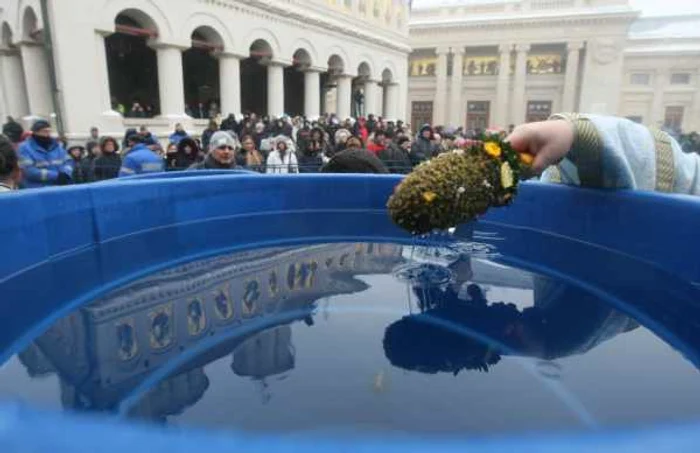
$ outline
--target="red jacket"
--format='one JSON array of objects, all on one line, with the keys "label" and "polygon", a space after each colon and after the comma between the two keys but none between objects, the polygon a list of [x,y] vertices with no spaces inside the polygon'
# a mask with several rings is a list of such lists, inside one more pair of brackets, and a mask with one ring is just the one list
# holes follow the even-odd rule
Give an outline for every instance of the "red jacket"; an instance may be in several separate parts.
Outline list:
[{"label": "red jacket", "polygon": [[372,152],[376,155],[377,155],[382,151],[386,150],[386,146],[383,144],[377,144],[376,142],[372,141],[367,146],[367,150],[371,151]]}]

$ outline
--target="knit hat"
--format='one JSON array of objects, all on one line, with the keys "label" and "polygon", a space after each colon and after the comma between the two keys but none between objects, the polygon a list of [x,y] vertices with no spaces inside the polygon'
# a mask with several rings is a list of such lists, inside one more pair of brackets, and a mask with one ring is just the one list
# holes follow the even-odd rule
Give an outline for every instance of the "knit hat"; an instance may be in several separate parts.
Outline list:
[{"label": "knit hat", "polygon": [[39,132],[40,130],[51,127],[50,123],[48,121],[41,119],[39,119],[33,124],[31,129],[33,133]]},{"label": "knit hat", "polygon": [[218,131],[212,135],[209,146],[210,150],[214,150],[223,146],[228,146],[234,150],[240,147],[238,140],[227,131]]}]

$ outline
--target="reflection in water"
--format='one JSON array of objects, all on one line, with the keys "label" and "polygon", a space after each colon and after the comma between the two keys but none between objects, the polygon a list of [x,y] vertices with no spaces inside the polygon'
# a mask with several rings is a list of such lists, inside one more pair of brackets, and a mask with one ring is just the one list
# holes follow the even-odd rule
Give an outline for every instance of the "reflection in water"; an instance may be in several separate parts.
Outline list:
[{"label": "reflection in water", "polygon": [[[539,279],[535,283],[535,306],[520,310],[512,303],[499,302],[489,303],[478,285],[468,284],[463,292],[458,292],[452,287],[432,287],[416,286],[414,290],[419,302],[420,313],[407,316],[389,326],[386,330],[384,340],[385,353],[392,364],[405,369],[428,373],[449,372],[456,375],[462,370],[474,370],[487,371],[501,360],[501,355],[521,355],[550,360],[586,352],[606,340],[639,327],[637,323],[579,289]],[[555,374],[556,365],[543,365],[544,374]]]},{"label": "reflection in water", "polygon": [[[578,398],[596,378],[605,383],[610,369],[629,358],[599,353],[617,337],[626,339],[643,333],[643,362],[657,340],[626,315],[588,293],[569,285],[503,265],[514,245],[532,247],[543,261],[576,254],[530,241],[512,241],[482,233],[472,235],[475,243],[453,242],[447,236],[429,246],[414,247],[386,244],[332,244],[259,250],[197,261],[143,278],[61,319],[17,357],[31,377],[58,375],[61,405],[67,409],[115,412],[163,423],[191,422],[226,423],[239,429],[309,429],[316,426],[368,426],[431,431],[495,430],[516,427],[577,426],[562,408],[562,393],[544,391],[513,363],[526,362],[537,378],[555,383]],[[659,304],[640,289],[635,295],[636,308],[643,309],[688,344],[697,347],[697,327],[671,304]],[[664,382],[688,376],[675,354],[661,357],[677,373],[653,377]],[[646,408],[659,402],[634,402],[646,396],[631,390],[625,405]],[[580,358],[579,372],[564,376],[564,357]],[[619,387],[599,395],[608,402],[618,397]],[[615,266],[619,280],[627,279],[624,263]],[[633,418],[631,408],[617,416],[623,421]],[[464,403],[481,409],[465,415]],[[626,370],[640,366],[631,355]],[[485,403],[479,397],[485,394],[498,394]],[[618,405],[612,401],[606,410],[614,414]],[[593,400],[593,415],[604,403]],[[622,371],[616,384],[629,381]],[[663,395],[678,396],[675,387]],[[503,401],[515,408],[507,414]],[[464,369],[490,373],[461,373]],[[641,268],[628,267],[635,276]],[[434,414],[426,422],[425,411]]]},{"label": "reflection in water", "polygon": [[[335,244],[330,245],[269,249],[198,261],[148,277],[110,294],[59,321],[19,356],[31,376],[42,376],[55,372],[59,373],[62,405],[71,410],[116,411],[121,402],[146,378],[166,362],[177,361],[181,351],[198,348],[205,340],[217,345],[205,350],[187,363],[180,363],[176,372],[158,383],[128,412],[133,415],[158,421],[180,413],[200,399],[209,387],[209,381],[202,367],[218,358],[232,353],[232,370],[235,375],[250,378],[257,382],[264,403],[272,397],[267,378],[287,373],[295,367],[295,353],[289,319],[274,320],[284,313],[297,313],[296,318],[312,326],[316,301],[332,295],[349,294],[365,290],[367,285],[353,276],[360,274],[387,273],[401,261],[402,246],[382,244]],[[265,319],[265,324],[242,337],[235,334],[242,326]],[[287,276],[285,286],[279,285],[278,274]]]}]

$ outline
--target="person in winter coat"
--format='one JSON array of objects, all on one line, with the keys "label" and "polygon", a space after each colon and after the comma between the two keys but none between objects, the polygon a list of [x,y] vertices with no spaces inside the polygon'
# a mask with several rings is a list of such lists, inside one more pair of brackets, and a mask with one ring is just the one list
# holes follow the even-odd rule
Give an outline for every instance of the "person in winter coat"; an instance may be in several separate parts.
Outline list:
[{"label": "person in winter coat", "polygon": [[[142,137],[142,143],[146,145],[147,147],[153,151],[158,151],[161,147],[157,137],[156,137],[149,131],[145,125],[142,125],[139,132]],[[127,149],[127,144],[124,142],[124,148]]]},{"label": "person in winter coat", "polygon": [[265,161],[262,155],[255,147],[255,140],[249,135],[245,135],[241,143],[243,147],[238,154],[237,160],[237,164],[246,168],[246,169],[258,172],[263,173],[265,168],[264,161]]},{"label": "person in winter coat", "polygon": [[10,139],[13,144],[17,144],[21,142],[21,138],[24,130],[20,124],[14,120],[13,116],[7,116],[7,122],[3,126],[2,130],[2,134],[6,135]]},{"label": "person in winter coat", "polygon": [[177,145],[177,150],[174,156],[168,156],[168,169],[181,170],[187,169],[199,161],[200,147],[194,139],[188,137],[181,140]]},{"label": "person in winter coat", "polygon": [[411,140],[407,137],[402,137],[395,143],[390,143],[388,147],[383,151],[379,152],[378,156],[386,166],[390,173],[399,174],[406,174],[410,173],[413,167],[410,158],[409,151],[411,147]]},{"label": "person in winter coat", "polygon": [[21,179],[21,170],[19,166],[18,157],[16,153],[11,139],[4,135],[0,135],[0,193],[5,193],[18,190]]},{"label": "person in winter coat", "polygon": [[363,143],[361,139],[355,136],[351,136],[346,140],[345,145],[345,150],[350,149],[364,149]]},{"label": "person in winter coat", "polygon": [[280,173],[284,174],[289,173],[299,173],[297,158],[294,149],[293,142],[288,137],[280,136],[275,139],[275,149],[268,155],[266,166],[266,173]]},{"label": "person in winter coat", "polygon": [[311,130],[308,140],[317,142],[321,143],[322,150],[322,154],[330,158],[332,153],[330,145],[326,139],[325,134],[322,128],[318,126],[314,126]]},{"label": "person in winter coat", "polygon": [[298,156],[299,168],[299,173],[318,173],[323,165],[324,163],[323,157],[321,153],[321,143],[316,141],[308,141],[305,150]]},{"label": "person in winter coat", "polygon": [[83,146],[75,145],[70,147],[69,147],[67,151],[70,158],[70,164],[73,169],[72,181],[76,184],[86,183],[91,181],[91,168],[83,162],[88,158],[85,155],[85,150]]},{"label": "person in winter coat", "polygon": [[73,169],[67,152],[57,140],[51,137],[51,126],[46,120],[37,120],[32,127],[32,136],[22,143],[18,151],[20,158],[20,166],[23,172],[22,188],[35,188],[70,184],[72,180]]},{"label": "person in winter coat", "polygon": [[367,123],[364,117],[360,117],[358,121],[356,122],[355,127],[355,135],[361,139],[363,143],[366,143],[368,139],[370,133],[368,128]]},{"label": "person in winter coat", "polygon": [[162,158],[157,154],[151,150],[142,142],[143,138],[135,129],[131,129],[126,133],[125,141],[129,148],[124,155],[119,173],[119,177],[124,177],[139,174],[164,172],[165,168],[165,164]]},{"label": "person in winter coat", "polygon": [[372,139],[367,146],[367,150],[372,152],[376,155],[386,150],[386,143],[388,138],[386,132],[382,130],[376,130]]},{"label": "person in winter coat", "polygon": [[175,127],[175,131],[169,137],[169,142],[178,145],[181,140],[189,136],[188,135],[187,133],[182,125],[183,124],[178,123]]},{"label": "person in winter coat", "polygon": [[209,151],[204,160],[191,166],[190,170],[226,170],[236,168],[236,152],[239,147],[238,140],[227,131],[218,131],[211,136]]},{"label": "person in winter coat", "polygon": [[100,142],[100,155],[93,162],[93,177],[95,181],[99,181],[117,178],[118,176],[121,165],[121,158],[117,153],[119,149],[117,141],[112,137],[104,137]]},{"label": "person in winter coat", "polygon": [[424,161],[428,160],[437,155],[438,151],[438,146],[433,142],[434,138],[433,130],[430,125],[427,124],[422,126],[416,139],[411,148],[411,160],[414,166]]},{"label": "person in winter coat", "polygon": [[[222,121],[220,129],[225,131],[229,131],[239,133],[238,127],[239,128],[238,122],[236,120],[235,115],[231,113]],[[204,149],[208,149],[207,145]]]},{"label": "person in winter coat", "polygon": [[212,119],[209,121],[207,129],[204,130],[201,137],[202,144],[202,148],[206,150],[209,148],[209,143],[213,134],[219,129],[216,121]]}]

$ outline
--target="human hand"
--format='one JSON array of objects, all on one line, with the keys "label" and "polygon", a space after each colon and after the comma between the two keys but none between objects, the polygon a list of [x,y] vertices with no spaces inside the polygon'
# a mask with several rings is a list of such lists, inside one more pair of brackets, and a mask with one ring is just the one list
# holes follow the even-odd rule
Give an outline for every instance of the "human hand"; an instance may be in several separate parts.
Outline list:
[{"label": "human hand", "polygon": [[514,150],[520,153],[528,153],[536,157],[530,169],[534,174],[539,175],[548,167],[557,163],[565,157],[573,145],[575,136],[573,125],[564,120],[551,120],[519,125],[514,130],[507,138]]},{"label": "human hand", "polygon": [[68,174],[61,172],[59,172],[56,181],[57,186],[58,185],[67,185],[71,183],[71,178]]}]

